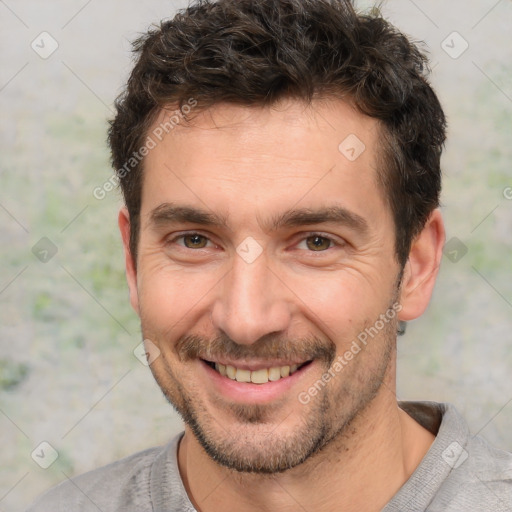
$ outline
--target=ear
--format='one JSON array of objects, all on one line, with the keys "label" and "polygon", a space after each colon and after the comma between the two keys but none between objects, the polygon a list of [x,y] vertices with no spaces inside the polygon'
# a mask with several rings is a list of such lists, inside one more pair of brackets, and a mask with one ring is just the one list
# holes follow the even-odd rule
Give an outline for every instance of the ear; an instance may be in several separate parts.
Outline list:
[{"label": "ear", "polygon": [[440,265],[445,238],[445,230],[440,210],[436,209],[431,214],[420,234],[414,239],[404,271],[402,282],[400,300],[402,307],[398,318],[403,321],[409,321],[422,315],[428,306],[434,287]]},{"label": "ear", "polygon": [[139,314],[136,266],[130,250],[130,235],[131,227],[129,215],[127,208],[123,207],[119,212],[118,223],[122,238],[124,248],[125,262],[126,276],[128,284],[131,304],[134,310]]}]

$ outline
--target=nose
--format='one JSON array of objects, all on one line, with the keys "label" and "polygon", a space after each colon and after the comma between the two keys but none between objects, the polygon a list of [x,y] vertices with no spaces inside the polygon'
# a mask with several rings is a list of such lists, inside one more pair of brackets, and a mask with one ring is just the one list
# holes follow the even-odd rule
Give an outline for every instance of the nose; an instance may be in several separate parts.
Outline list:
[{"label": "nose", "polygon": [[236,254],[231,269],[218,286],[216,299],[213,305],[212,320],[215,328],[223,332],[238,344],[252,344],[265,335],[283,332],[289,327],[291,317],[290,304],[290,291],[283,282],[269,266],[264,253],[255,261],[249,264]]}]

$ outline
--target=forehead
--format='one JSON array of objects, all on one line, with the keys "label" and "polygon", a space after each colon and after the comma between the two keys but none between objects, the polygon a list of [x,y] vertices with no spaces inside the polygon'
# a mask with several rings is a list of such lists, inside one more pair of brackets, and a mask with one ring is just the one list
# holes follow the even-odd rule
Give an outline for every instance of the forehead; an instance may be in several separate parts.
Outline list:
[{"label": "forehead", "polygon": [[[383,192],[378,183],[377,176],[379,161],[379,128],[377,121],[361,114],[342,100],[315,100],[308,105],[298,101],[287,100],[271,107],[252,107],[221,104],[193,114],[189,122],[181,118],[159,141],[154,134],[160,132],[172,110],[161,112],[149,132],[157,144],[145,158],[142,198],[142,209],[146,212],[164,202],[182,200],[188,204],[194,203],[228,216],[278,214],[280,207],[309,206],[325,206],[328,202],[344,203],[353,210],[369,208],[376,215],[385,206]],[[374,199],[368,204],[368,196]]]}]

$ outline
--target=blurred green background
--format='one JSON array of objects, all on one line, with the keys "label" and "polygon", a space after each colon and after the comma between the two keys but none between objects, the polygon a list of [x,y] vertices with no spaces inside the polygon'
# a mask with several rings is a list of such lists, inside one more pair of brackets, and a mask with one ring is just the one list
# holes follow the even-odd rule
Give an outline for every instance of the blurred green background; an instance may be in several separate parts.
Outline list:
[{"label": "blurred green background", "polygon": [[[98,0],[10,1],[0,2],[0,113],[0,237],[0,430],[3,442],[0,471],[0,511],[23,511],[36,495],[61,480],[166,440],[181,429],[180,421],[162,397],[147,368],[132,354],[140,339],[139,321],[129,306],[122,251],[116,223],[121,196],[115,190],[99,201],[92,192],[112,175],[105,140],[111,106],[130,70],[130,41],[152,23],[171,15],[187,2]],[[384,15],[429,50],[433,69],[432,79],[449,117],[449,139],[443,161],[444,177],[443,210],[454,253],[443,258],[443,264],[432,304],[423,318],[409,324],[406,335],[399,339],[398,397],[402,399],[421,399],[452,402],[463,412],[474,433],[480,432],[499,447],[512,450],[512,351],[510,347],[512,324],[512,199],[512,147],[512,48],[510,41],[512,6],[511,0],[445,1],[390,0],[384,3]],[[43,440],[49,442],[59,453],[58,459],[45,471],[30,456]],[[33,40],[41,52],[50,50],[53,38],[59,47],[44,60],[30,47]],[[359,2],[366,9],[371,2]]]}]

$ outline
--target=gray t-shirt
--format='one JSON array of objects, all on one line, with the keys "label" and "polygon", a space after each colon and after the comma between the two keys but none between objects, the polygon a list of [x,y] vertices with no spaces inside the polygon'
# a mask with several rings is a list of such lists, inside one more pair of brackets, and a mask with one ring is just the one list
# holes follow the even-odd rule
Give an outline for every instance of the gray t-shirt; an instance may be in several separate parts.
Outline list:
[{"label": "gray t-shirt", "polygon": [[[437,437],[435,441],[413,474],[386,506],[382,512],[512,512],[512,454],[492,448],[482,437],[470,436],[467,424],[452,405],[429,402],[401,402],[400,407]],[[177,463],[177,449],[182,433],[164,447],[152,448],[64,482],[44,495],[27,512],[196,512],[187,495],[180,476]]]}]

